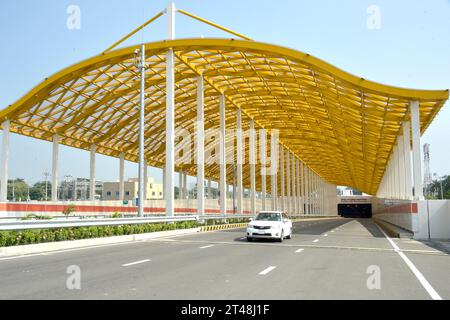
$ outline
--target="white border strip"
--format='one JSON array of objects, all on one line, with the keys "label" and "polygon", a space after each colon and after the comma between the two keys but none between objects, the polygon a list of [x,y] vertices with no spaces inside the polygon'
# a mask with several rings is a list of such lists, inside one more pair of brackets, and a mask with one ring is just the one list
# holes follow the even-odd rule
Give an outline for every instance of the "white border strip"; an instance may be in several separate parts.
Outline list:
[{"label": "white border strip", "polygon": [[433,300],[442,300],[441,296],[437,293],[431,285],[422,274],[415,266],[411,261],[401,250],[389,236],[385,233],[383,229],[376,224],[378,228],[379,228],[386,238],[390,243],[395,250],[400,256],[408,266]]}]

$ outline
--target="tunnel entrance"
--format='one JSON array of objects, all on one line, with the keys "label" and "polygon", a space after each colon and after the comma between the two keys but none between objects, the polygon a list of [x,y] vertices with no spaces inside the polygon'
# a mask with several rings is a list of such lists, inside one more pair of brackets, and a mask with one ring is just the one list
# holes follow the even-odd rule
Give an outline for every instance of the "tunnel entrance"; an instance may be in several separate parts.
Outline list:
[{"label": "tunnel entrance", "polygon": [[362,203],[357,204],[353,203],[345,203],[343,204],[338,204],[338,214],[343,217],[348,218],[371,218],[372,216],[372,205],[370,204],[360,204]]}]

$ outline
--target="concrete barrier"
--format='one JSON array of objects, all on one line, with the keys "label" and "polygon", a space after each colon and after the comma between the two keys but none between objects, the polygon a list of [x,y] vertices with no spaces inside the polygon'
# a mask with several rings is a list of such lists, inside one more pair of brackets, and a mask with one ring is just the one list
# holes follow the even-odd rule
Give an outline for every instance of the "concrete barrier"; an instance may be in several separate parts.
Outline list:
[{"label": "concrete barrier", "polygon": [[396,226],[388,222],[382,221],[383,220],[374,219],[376,224],[384,230],[390,237],[401,238],[406,238],[410,239],[414,237],[414,233],[411,232],[402,228]]},{"label": "concrete barrier", "polygon": [[397,200],[376,198],[372,198],[372,211],[374,220],[383,221],[400,228],[413,233],[415,239],[450,239],[450,200],[423,200],[419,201],[413,200]]}]

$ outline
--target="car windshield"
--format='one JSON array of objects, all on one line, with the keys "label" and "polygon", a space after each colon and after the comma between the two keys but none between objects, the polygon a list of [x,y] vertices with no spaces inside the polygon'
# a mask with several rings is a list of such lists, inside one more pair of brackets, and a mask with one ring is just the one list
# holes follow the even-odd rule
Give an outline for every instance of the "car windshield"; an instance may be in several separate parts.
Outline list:
[{"label": "car windshield", "polygon": [[262,212],[264,213],[259,213],[257,217],[256,216],[256,220],[265,221],[281,221],[281,215],[278,213],[274,213]]}]

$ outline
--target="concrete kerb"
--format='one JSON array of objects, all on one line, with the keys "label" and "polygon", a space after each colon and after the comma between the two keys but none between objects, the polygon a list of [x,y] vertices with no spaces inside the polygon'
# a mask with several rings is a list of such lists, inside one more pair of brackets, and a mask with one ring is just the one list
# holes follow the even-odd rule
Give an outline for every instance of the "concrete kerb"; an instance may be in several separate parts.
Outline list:
[{"label": "concrete kerb", "polygon": [[92,247],[122,243],[148,240],[152,239],[196,233],[200,231],[201,228],[197,227],[197,228],[182,229],[148,233],[118,236],[99,238],[86,239],[66,241],[61,241],[44,243],[24,245],[5,247],[0,247],[0,258],[6,257],[27,255],[40,253],[44,253],[63,250]]}]

